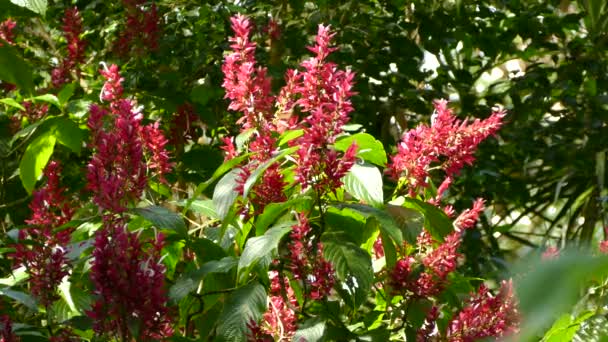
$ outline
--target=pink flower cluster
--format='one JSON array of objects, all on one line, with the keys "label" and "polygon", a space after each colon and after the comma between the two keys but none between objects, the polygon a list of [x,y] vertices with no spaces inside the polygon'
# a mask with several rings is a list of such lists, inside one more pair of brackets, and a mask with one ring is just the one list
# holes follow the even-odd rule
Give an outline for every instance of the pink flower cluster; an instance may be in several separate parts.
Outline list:
[{"label": "pink flower cluster", "polygon": [[[416,266],[417,260],[413,256],[407,256],[399,260],[391,272],[391,285],[395,291],[407,290],[416,296],[424,298],[437,295],[445,288],[450,273],[454,272],[458,265],[459,254],[457,251],[461,243],[461,238],[464,230],[473,228],[484,208],[484,199],[477,199],[474,203],[472,208],[464,211],[454,220],[455,231],[446,236],[444,242],[440,244],[431,237],[429,233],[425,230],[419,235],[417,240],[418,254],[421,266]],[[418,270],[423,266],[422,273]]]},{"label": "pink flower cluster", "polygon": [[290,268],[295,279],[301,280],[304,283],[307,294],[311,299],[316,300],[321,299],[327,296],[331,290],[335,282],[335,277],[333,267],[322,255],[323,247],[320,242],[315,244],[312,239],[312,229],[305,214],[299,214],[299,223],[293,226],[291,234],[292,241],[289,246],[290,250]]},{"label": "pink flower cluster", "polygon": [[25,109],[24,111],[20,111],[19,114],[20,117],[26,117],[31,124],[43,118],[48,112],[49,108],[48,104],[37,104],[30,101],[25,101],[21,104]]},{"label": "pink flower cluster", "polygon": [[113,333],[122,340],[129,341],[133,337],[134,333],[130,326],[135,322],[139,323],[137,336],[142,340],[159,340],[173,334],[167,314],[166,299],[164,285],[165,267],[159,261],[164,238],[160,234],[146,247],[139,240],[137,234],[128,231],[125,224],[119,219],[106,219],[103,227],[96,236],[93,254],[94,260],[92,264],[91,279],[95,288],[94,293],[98,298],[94,304],[91,311],[87,313],[95,322],[94,329],[98,334]]},{"label": "pink flower cluster", "polygon": [[[163,175],[171,171],[172,166],[169,160],[169,156],[165,148],[167,141],[156,122],[147,126],[142,125],[143,114],[135,106],[133,101],[122,98],[123,89],[121,84],[122,80],[116,65],[112,65],[101,73],[107,80],[102,90],[101,99],[110,102],[109,110],[97,105],[91,105],[88,126],[91,131],[92,140],[90,145],[95,152],[88,166],[88,189],[92,191],[94,195],[93,201],[103,210],[108,210],[117,213],[125,211],[128,205],[140,198],[146,186],[148,178],[147,172],[151,171],[163,181]],[[147,163],[144,156],[148,157]]]},{"label": "pink flower cluster", "polygon": [[[262,322],[260,326],[261,330],[261,334],[257,334],[257,336],[263,336],[268,338],[272,341],[291,341],[297,329],[297,317],[294,309],[298,305],[294,291],[289,284],[289,280],[286,276],[281,280],[277,271],[270,271],[269,276],[271,281],[269,299],[269,307],[263,318]],[[285,292],[285,297],[283,297],[283,288]]]},{"label": "pink flower cluster", "polygon": [[30,289],[32,294],[45,306],[51,304],[57,297],[55,291],[57,287],[68,273],[67,246],[70,241],[70,235],[73,229],[54,230],[72,219],[73,211],[72,203],[64,196],[65,188],[60,186],[59,177],[61,170],[59,163],[52,160],[43,171],[47,181],[45,185],[33,193],[33,199],[29,206],[32,211],[32,216],[26,222],[29,226],[19,232],[19,240],[30,240],[32,244],[19,243],[14,246],[16,250],[14,256],[17,264],[25,266],[29,275]]},{"label": "pink flower cluster", "polygon": [[[255,52],[256,44],[250,40],[251,26],[250,20],[240,14],[231,18],[231,25],[236,36],[229,38],[233,52],[226,56],[222,68],[224,75],[223,86],[226,92],[225,97],[230,99],[229,110],[242,112],[243,116],[236,122],[242,125],[242,133],[250,129],[255,130],[248,148],[252,155],[248,163],[244,165],[237,181],[239,185],[236,189],[240,194],[244,194],[244,185],[251,174],[257,167],[272,158],[275,151],[276,140],[271,133],[277,131],[273,118],[272,107],[274,98],[270,93],[271,89],[270,78],[266,76],[267,72],[266,68],[256,67]],[[254,185],[249,196],[249,200],[254,209],[254,215],[262,212],[267,204],[275,202],[282,202],[287,199],[283,192],[283,188],[286,184],[278,163],[274,163],[267,168],[258,184]],[[234,158],[237,154],[235,146],[230,138],[224,138],[226,159]],[[243,214],[248,215],[248,207],[243,207]]]},{"label": "pink flower cluster", "polygon": [[[0,22],[0,40],[4,40],[5,41],[9,44],[14,44],[14,36],[13,29],[16,27],[17,23],[13,20],[9,18],[2,22]],[[2,42],[0,42],[0,46],[2,46]]]},{"label": "pink flower cluster", "polygon": [[159,41],[161,32],[160,23],[160,19],[157,8],[155,3],[148,7],[145,6],[146,0],[123,0],[122,2],[125,9],[125,14],[126,20],[124,29],[119,35],[116,49],[119,54],[124,56],[128,55],[133,51],[137,54],[142,54],[146,51],[156,51],[159,46]]},{"label": "pink flower cluster", "polygon": [[80,35],[83,33],[82,19],[77,7],[66,8],[63,20],[63,26],[64,36],[67,42],[67,46],[68,54],[57,68],[52,71],[52,83],[55,88],[59,88],[72,80],[72,72],[74,72],[78,77],[80,73],[80,64],[84,63],[86,42],[80,39]]},{"label": "pink flower cluster", "polygon": [[338,69],[337,65],[327,61],[327,57],[338,48],[331,47],[331,39],[335,34],[330,33],[329,26],[320,25],[316,38],[316,44],[308,48],[315,56],[301,63],[304,71],[289,70],[286,78],[287,84],[277,99],[280,111],[291,112],[297,106],[301,112],[308,114],[303,123],[304,134],[293,143],[299,146],[296,161],[296,179],[301,183],[303,188],[312,186],[320,195],[334,191],[342,185],[341,179],[350,169],[354,163],[357,148],[354,143],[342,156],[330,147],[342,132],[342,128],[349,120],[349,114],[354,110],[349,98],[354,94],[352,90],[354,73]]},{"label": "pink flower cluster", "polygon": [[416,128],[405,133],[398,147],[398,153],[392,157],[387,171],[394,179],[398,180],[404,177],[408,184],[410,195],[414,195],[422,188],[427,187],[430,170],[434,168],[441,168],[449,179],[458,174],[465,165],[474,163],[474,153],[481,142],[495,133],[501,127],[505,112],[501,110],[496,110],[485,120],[477,119],[468,125],[466,121],[458,120],[447,106],[447,101],[440,100],[435,102],[435,113],[432,117],[431,126],[420,125]]},{"label": "pink flower cluster", "polygon": [[472,342],[489,337],[493,337],[498,338],[508,336],[517,332],[519,325],[519,314],[517,308],[517,302],[513,292],[513,286],[511,281],[503,281],[497,294],[493,297],[487,287],[482,284],[476,294],[472,296],[468,303],[449,323],[447,333],[447,339],[451,342]]}]

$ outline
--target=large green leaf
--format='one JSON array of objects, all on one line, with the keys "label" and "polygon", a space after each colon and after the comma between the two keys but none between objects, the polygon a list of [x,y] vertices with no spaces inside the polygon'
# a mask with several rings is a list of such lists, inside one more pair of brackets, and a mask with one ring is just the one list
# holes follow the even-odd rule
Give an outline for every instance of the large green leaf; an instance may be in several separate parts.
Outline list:
[{"label": "large green leaf", "polygon": [[371,258],[369,254],[358,246],[348,241],[344,234],[339,232],[327,232],[322,236],[323,248],[323,255],[333,266],[336,272],[338,278],[342,283],[341,289],[345,290],[351,299],[350,305],[354,309],[358,308],[366,300],[374,280]]},{"label": "large green leaf", "polygon": [[38,309],[36,300],[28,294],[18,291],[7,288],[0,288],[0,294],[10,298],[22,304],[35,311],[39,310]]},{"label": "large green leaf", "polygon": [[247,337],[249,330],[247,324],[252,320],[256,322],[261,318],[267,307],[267,297],[265,289],[261,284],[254,282],[239,288],[232,293],[226,300],[222,311],[218,320],[219,323],[217,327],[218,341],[229,341],[234,342],[247,341]]},{"label": "large green leaf", "polygon": [[25,93],[33,93],[34,89],[33,75],[33,71],[31,66],[19,56],[15,48],[5,43],[4,44],[0,43],[0,80],[15,84]]},{"label": "large green leaf", "polygon": [[344,186],[347,192],[348,192],[356,198],[366,203],[375,207],[382,207],[384,202],[383,195],[383,187],[382,176],[377,167],[369,164],[361,164],[355,163],[347,174],[343,180]]},{"label": "large green leaf", "polygon": [[208,274],[215,273],[227,273],[236,266],[238,261],[235,257],[229,256],[221,259],[207,262],[198,269],[187,273],[180,277],[171,287],[169,291],[169,299],[175,302],[180,300],[197,289],[200,283]]},{"label": "large green leaf", "polygon": [[346,151],[351,146],[354,141],[357,145],[357,156],[370,163],[383,167],[386,165],[387,161],[386,153],[381,142],[376,139],[371,135],[367,133],[358,133],[338,140],[334,146],[337,150]]},{"label": "large green leaf", "polygon": [[326,321],[321,320],[317,318],[313,318],[306,321],[302,324],[298,326],[298,330],[294,334],[293,341],[299,341],[314,342],[323,341],[326,330]]},{"label": "large green leaf", "polygon": [[53,152],[56,141],[56,136],[49,131],[42,134],[32,141],[28,146],[21,160],[19,168],[21,181],[25,189],[30,193],[33,191],[36,183],[42,174]]},{"label": "large green leaf", "polygon": [[420,212],[425,217],[425,223],[424,227],[433,237],[439,241],[443,241],[444,237],[453,231],[453,226],[451,221],[447,216],[444,211],[431,204],[412,198],[404,198],[403,206]]},{"label": "large green leaf", "polygon": [[583,322],[595,314],[593,313],[595,312],[589,311],[585,312],[575,319],[574,320],[570,313],[567,313],[561,316],[553,325],[550,330],[546,332],[542,340],[544,342],[550,342],[571,341]]},{"label": "large green leaf", "polygon": [[238,192],[236,191],[237,183],[237,179],[241,171],[242,170],[237,168],[224,175],[220,180],[215,187],[213,195],[213,203],[216,209],[216,212],[220,219],[224,219],[230,211],[235,201],[238,196]]},{"label": "large green leaf", "polygon": [[48,121],[51,126],[51,129],[56,137],[57,141],[61,144],[67,147],[75,153],[80,155],[83,139],[84,141],[84,135],[82,131],[77,124],[73,121],[67,118],[63,117],[58,117]]},{"label": "large green leaf", "polygon": [[403,243],[404,236],[409,243],[416,244],[416,238],[421,229],[423,217],[420,213],[412,209],[400,207],[397,209],[393,208],[397,206],[388,205],[385,210],[378,209],[367,205],[347,203],[333,204],[338,208],[350,208],[360,213],[367,218],[374,217],[379,223],[380,230],[385,232],[395,243],[396,245],[401,246]]},{"label": "large green leaf", "polygon": [[178,214],[166,208],[160,206],[156,206],[151,206],[132,209],[132,212],[144,218],[154,224],[157,228],[174,230],[182,236],[188,236],[187,228],[182,217]]},{"label": "large green leaf", "polygon": [[47,8],[47,1],[45,0],[10,0],[13,4],[26,8],[38,14],[45,15]]},{"label": "large green leaf", "polygon": [[260,260],[269,258],[276,249],[280,241],[284,235],[291,231],[291,224],[288,223],[271,228],[265,234],[261,236],[248,239],[238,264],[238,276],[239,282],[244,275],[244,272],[255,266]]},{"label": "large green leaf", "polygon": [[310,197],[298,196],[289,200],[285,202],[271,203],[265,207],[263,213],[257,217],[255,222],[256,236],[264,234],[269,226],[276,222],[287,210],[296,207],[303,206],[307,206],[311,204],[312,200]]},{"label": "large green leaf", "polygon": [[7,105],[24,111],[25,109],[21,104],[14,99],[12,98],[2,98],[4,99],[0,99],[0,103],[6,104]]}]

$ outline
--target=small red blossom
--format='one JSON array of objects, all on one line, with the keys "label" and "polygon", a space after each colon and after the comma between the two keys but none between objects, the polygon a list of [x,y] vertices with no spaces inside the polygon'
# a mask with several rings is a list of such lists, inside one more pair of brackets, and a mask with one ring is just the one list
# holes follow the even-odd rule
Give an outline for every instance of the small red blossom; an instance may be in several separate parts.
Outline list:
[{"label": "small red blossom", "polygon": [[295,279],[299,279],[307,284],[308,294],[312,300],[316,300],[321,299],[327,296],[331,290],[335,282],[335,277],[333,267],[329,262],[325,260],[322,254],[323,247],[321,243],[314,244],[311,237],[312,229],[305,214],[300,213],[298,217],[299,223],[292,227],[290,249],[290,268]]},{"label": "small red blossom", "polygon": [[560,249],[555,246],[550,246],[545,249],[541,256],[542,260],[548,260],[557,259],[560,255]]},{"label": "small red blossom", "polygon": [[141,136],[142,140],[144,143],[144,149],[149,153],[148,162],[148,168],[155,171],[161,181],[165,182],[164,175],[171,172],[173,164],[169,162],[170,157],[167,150],[165,148],[168,142],[159,126],[159,122],[154,123],[142,127]]},{"label": "small red blossom", "polygon": [[21,104],[25,109],[24,111],[20,111],[19,114],[20,117],[26,117],[30,123],[36,122],[44,117],[48,112],[49,108],[48,104],[37,104],[30,101],[25,101]]},{"label": "small red blossom", "polygon": [[[496,133],[501,126],[505,114],[503,110],[497,109],[485,120],[476,119],[468,124],[464,121],[458,120],[447,106],[447,101],[441,100],[435,102],[435,113],[432,117],[431,126],[420,125],[416,128],[405,133],[397,147],[399,152],[391,158],[387,171],[396,181],[403,177],[408,182],[410,195],[415,195],[421,188],[427,188],[430,169],[436,165],[443,169],[448,179],[458,174],[465,165],[471,165],[475,159],[474,154],[479,144],[488,137]],[[440,190],[445,191],[445,186]]]},{"label": "small red blossom", "polygon": [[492,296],[486,286],[482,284],[476,294],[472,296],[468,303],[448,324],[447,337],[448,341],[453,342],[473,342],[484,338],[491,337],[498,338],[507,336],[517,332],[519,328],[519,323],[520,319],[517,307],[517,302],[513,292],[513,286],[511,281],[503,281],[497,295]]},{"label": "small red blossom", "polygon": [[485,202],[483,198],[479,198],[474,201],[472,209],[467,209],[460,214],[454,221],[454,226],[459,230],[463,230],[473,228],[477,222],[479,218],[480,213],[482,213],[485,208]]},{"label": "small red blossom", "polygon": [[[14,33],[13,31],[17,24],[15,21],[10,18],[9,18],[0,23],[0,40],[6,41],[10,45],[14,44],[14,40],[15,38]],[[2,46],[2,42],[0,42],[0,46]]]},{"label": "small red blossom", "polygon": [[439,308],[436,306],[432,306],[427,315],[422,327],[417,331],[416,342],[424,342],[439,341],[440,336],[437,325],[436,321],[439,317]]}]

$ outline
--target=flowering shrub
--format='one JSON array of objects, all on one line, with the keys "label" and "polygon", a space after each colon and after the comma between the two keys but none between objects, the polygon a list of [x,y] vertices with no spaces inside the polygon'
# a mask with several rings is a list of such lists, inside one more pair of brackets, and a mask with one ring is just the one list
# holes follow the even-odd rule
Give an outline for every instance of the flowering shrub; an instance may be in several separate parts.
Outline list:
[{"label": "flowering shrub", "polygon": [[[172,40],[163,36],[178,29],[166,4],[124,0],[119,8],[120,23],[105,30],[87,6],[55,9],[57,32],[42,38],[59,42],[54,63],[46,63],[31,84],[2,69],[2,130],[10,133],[9,153],[19,157],[14,174],[30,210],[22,221],[8,214],[0,241],[7,268],[0,284],[0,342],[27,340],[29,335],[50,341],[293,341],[346,340],[468,341],[515,338],[529,334],[525,315],[533,311],[517,283],[537,269],[568,267],[568,253],[553,246],[537,257],[541,266],[531,266],[514,277],[506,272],[484,272],[468,269],[465,248],[493,203],[482,198],[455,201],[461,174],[474,167],[478,146],[498,135],[509,114],[498,106],[484,119],[459,119],[446,100],[436,99],[430,120],[404,132],[393,147],[350,121],[355,110],[357,70],[334,61],[341,48],[335,32],[343,28],[319,24],[306,56],[285,70],[283,79],[273,79],[278,68],[260,63],[284,36],[281,21],[274,17],[257,26],[250,17],[237,13],[221,24],[231,28],[221,66],[210,63],[222,76],[196,79],[189,100],[178,95],[159,98],[145,73],[159,73],[158,83],[170,82],[181,62],[160,57]],[[8,18],[0,24],[1,51],[31,72],[16,22]],[[212,128],[201,113],[209,111],[208,81],[222,86],[224,126]],[[607,262],[595,258],[587,260],[599,270]],[[91,36],[108,40],[110,46],[101,48]],[[608,244],[604,240],[597,249],[605,254]],[[599,274],[592,281],[606,286]]]}]

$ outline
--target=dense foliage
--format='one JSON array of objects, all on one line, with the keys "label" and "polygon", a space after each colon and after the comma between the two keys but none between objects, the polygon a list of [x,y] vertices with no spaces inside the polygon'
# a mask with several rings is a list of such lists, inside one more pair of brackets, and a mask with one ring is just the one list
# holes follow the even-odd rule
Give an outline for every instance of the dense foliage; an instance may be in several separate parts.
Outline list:
[{"label": "dense foliage", "polygon": [[608,237],[605,180],[608,97],[608,6],[602,1],[324,1],[314,2],[182,1],[60,2],[3,0],[0,9],[0,341],[303,341],[340,340],[472,341],[490,339],[561,341],[598,341],[607,337]]}]

